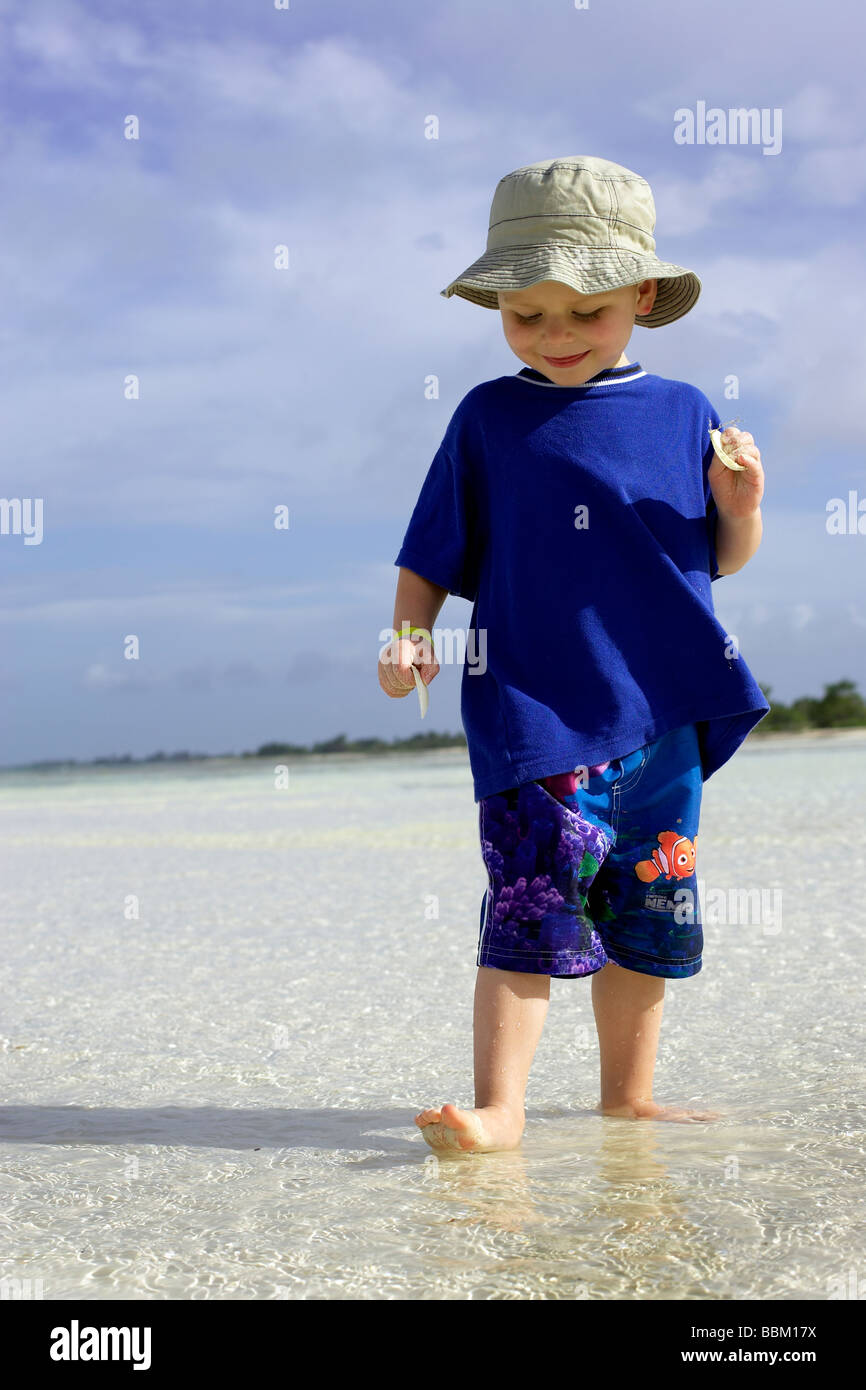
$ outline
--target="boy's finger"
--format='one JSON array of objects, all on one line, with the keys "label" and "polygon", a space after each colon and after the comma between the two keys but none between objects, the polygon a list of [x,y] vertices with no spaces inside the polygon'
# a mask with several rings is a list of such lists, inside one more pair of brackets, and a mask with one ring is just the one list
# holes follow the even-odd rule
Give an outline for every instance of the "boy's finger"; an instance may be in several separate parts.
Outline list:
[{"label": "boy's finger", "polygon": [[397,688],[411,690],[414,686],[414,678],[412,674],[412,664],[402,665],[395,664],[389,668],[392,676],[392,684]]}]

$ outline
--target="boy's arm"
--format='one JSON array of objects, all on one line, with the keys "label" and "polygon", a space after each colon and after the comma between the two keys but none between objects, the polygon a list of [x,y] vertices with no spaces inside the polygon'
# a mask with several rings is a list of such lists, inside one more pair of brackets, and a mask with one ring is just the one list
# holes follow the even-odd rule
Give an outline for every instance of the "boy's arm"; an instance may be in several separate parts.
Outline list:
[{"label": "boy's arm", "polygon": [[718,570],[721,575],[729,575],[741,569],[752,557],[760,546],[762,535],[762,519],[759,507],[755,512],[745,517],[718,516],[716,534],[716,554]]},{"label": "boy's arm", "polygon": [[432,632],[433,624],[450,590],[436,585],[409,569],[399,566],[392,627],[399,632],[405,620],[411,626],[425,627]]},{"label": "boy's arm", "polygon": [[716,457],[711,464],[708,477],[718,513],[715,544],[717,567],[720,575],[735,573],[743,567],[759,548],[762,536],[762,521],[760,507],[764,489],[764,476],[760,452],[750,433],[728,426],[721,434],[723,448],[742,467],[734,472]]},{"label": "boy's arm", "polygon": [[[430,652],[426,638],[416,641],[408,639],[390,641],[379,656],[378,677],[380,687],[392,698],[402,698],[416,687],[411,667],[416,666],[425,685],[429,685],[440,669],[434,654]],[[399,566],[392,629],[398,633],[402,631],[404,622],[408,624],[407,631],[414,626],[426,628],[432,633],[433,624],[449,592],[405,567]]]}]

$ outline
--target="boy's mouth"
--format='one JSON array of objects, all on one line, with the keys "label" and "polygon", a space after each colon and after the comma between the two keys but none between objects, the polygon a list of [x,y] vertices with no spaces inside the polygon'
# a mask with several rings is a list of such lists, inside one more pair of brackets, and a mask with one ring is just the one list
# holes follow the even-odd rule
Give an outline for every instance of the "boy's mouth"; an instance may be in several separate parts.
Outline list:
[{"label": "boy's mouth", "polygon": [[544,360],[551,365],[557,367],[568,367],[575,364],[589,354],[589,349],[585,352],[567,357],[557,358],[544,356]]}]

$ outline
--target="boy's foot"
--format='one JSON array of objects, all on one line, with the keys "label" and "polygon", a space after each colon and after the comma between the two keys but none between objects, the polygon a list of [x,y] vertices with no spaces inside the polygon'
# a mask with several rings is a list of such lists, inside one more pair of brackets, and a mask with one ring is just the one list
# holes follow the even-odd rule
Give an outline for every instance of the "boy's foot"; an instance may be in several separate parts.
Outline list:
[{"label": "boy's foot", "polygon": [[448,1102],[440,1108],[426,1109],[415,1116],[415,1122],[429,1146],[436,1151],[487,1152],[516,1148],[519,1144],[525,1119],[500,1106],[491,1106],[463,1110]]},{"label": "boy's foot", "polygon": [[617,1106],[604,1107],[601,1103],[595,1107],[597,1112],[607,1116],[630,1118],[648,1118],[685,1123],[717,1120],[722,1117],[720,1113],[710,1110],[702,1111],[673,1106],[662,1106],[651,1100],[637,1099]]}]

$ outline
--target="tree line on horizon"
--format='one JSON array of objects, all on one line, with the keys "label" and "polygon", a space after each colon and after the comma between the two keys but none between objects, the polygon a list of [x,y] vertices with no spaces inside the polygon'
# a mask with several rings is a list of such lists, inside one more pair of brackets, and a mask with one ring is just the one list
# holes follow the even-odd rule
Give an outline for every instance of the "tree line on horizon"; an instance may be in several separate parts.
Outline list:
[{"label": "tree line on horizon", "polygon": [[[866,726],[866,702],[859,693],[855,682],[844,679],[837,682],[826,684],[821,697],[801,696],[789,705],[770,701],[772,686],[758,684],[772,708],[756,728],[755,733],[807,730],[811,728],[841,728]],[[252,753],[243,753],[242,757],[271,756],[282,754],[325,754],[335,752],[374,752],[395,750],[408,751],[415,747],[425,749],[466,744],[465,733],[439,734],[432,732],[389,741],[378,738],[349,739],[345,733],[310,746],[276,742],[263,745]]]},{"label": "tree line on horizon", "polygon": [[[278,741],[268,742],[251,751],[215,755],[182,751],[169,754],[162,751],[140,758],[127,754],[84,759],[48,760],[22,765],[31,768],[88,765],[134,764],[234,758],[317,755],[336,753],[372,753],[424,751],[447,747],[466,746],[465,734],[428,731],[390,740],[374,737],[351,739],[344,733],[309,745]],[[843,679],[825,686],[821,697],[802,696],[788,705],[770,700],[772,686],[759,686],[772,708],[749,737],[771,732],[791,732],[828,728],[853,728],[866,726],[866,703],[852,680]]]}]

